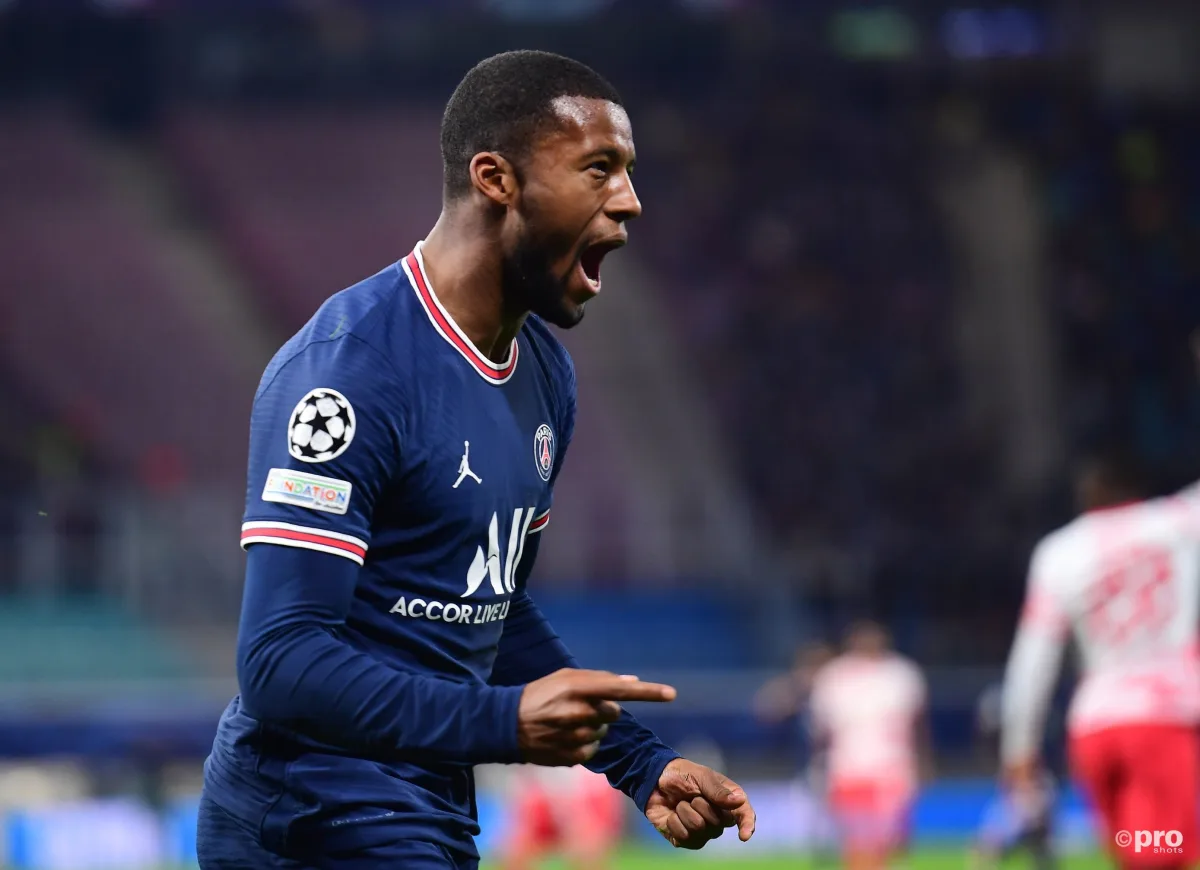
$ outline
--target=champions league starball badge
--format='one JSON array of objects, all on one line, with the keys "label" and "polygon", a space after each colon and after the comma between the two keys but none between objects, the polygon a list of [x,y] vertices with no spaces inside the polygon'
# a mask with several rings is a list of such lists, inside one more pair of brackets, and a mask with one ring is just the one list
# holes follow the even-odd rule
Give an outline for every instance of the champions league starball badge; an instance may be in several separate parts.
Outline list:
[{"label": "champions league starball badge", "polygon": [[318,463],[330,460],[342,454],[349,446],[355,434],[355,417],[353,409],[346,397],[335,390],[324,388],[310,391],[297,405],[290,418],[287,435],[289,452],[297,460],[308,463]]}]

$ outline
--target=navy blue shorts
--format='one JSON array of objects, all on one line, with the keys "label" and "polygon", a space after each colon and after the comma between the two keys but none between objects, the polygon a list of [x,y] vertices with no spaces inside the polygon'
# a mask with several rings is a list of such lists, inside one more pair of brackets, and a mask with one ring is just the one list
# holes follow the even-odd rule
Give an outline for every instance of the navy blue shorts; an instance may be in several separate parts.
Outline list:
[{"label": "navy blue shorts", "polygon": [[440,846],[411,840],[370,847],[357,852],[313,857],[302,861],[280,856],[264,847],[256,833],[206,797],[202,797],[199,809],[197,837],[197,851],[201,870],[369,870],[384,867],[395,867],[407,870],[478,870],[478,860],[454,853]]}]

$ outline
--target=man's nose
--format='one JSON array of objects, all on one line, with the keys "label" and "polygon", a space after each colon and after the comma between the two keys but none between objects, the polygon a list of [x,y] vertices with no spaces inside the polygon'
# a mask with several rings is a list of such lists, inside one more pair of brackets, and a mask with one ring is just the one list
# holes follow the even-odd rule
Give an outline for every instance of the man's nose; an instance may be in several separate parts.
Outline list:
[{"label": "man's nose", "polygon": [[610,218],[620,223],[637,218],[642,214],[642,206],[634,188],[632,180],[628,173],[624,173],[622,182],[609,201],[606,211]]}]

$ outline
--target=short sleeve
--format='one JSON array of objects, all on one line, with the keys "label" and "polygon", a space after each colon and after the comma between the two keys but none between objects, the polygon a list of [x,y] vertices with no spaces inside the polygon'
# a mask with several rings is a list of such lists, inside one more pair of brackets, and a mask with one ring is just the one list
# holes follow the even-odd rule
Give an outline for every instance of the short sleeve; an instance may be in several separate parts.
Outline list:
[{"label": "short sleeve", "polygon": [[1200,535],[1200,483],[1195,483],[1180,491],[1172,501],[1177,508],[1184,534],[1193,537]]},{"label": "short sleeve", "polygon": [[922,671],[916,663],[911,661],[906,661],[905,665],[908,672],[908,679],[913,707],[918,712],[924,709],[928,703],[928,684]]},{"label": "short sleeve", "polygon": [[246,508],[241,536],[241,545],[270,544],[304,548],[342,556],[362,565],[368,552],[375,504],[398,468],[403,437],[403,396],[392,366],[382,354],[353,335],[335,340],[310,344],[266,376],[254,401],[251,418]]},{"label": "short sleeve", "polygon": [[818,670],[814,676],[811,690],[808,701],[809,712],[814,723],[821,728],[829,727],[830,715],[831,672],[829,665],[825,665]]},{"label": "short sleeve", "polygon": [[1069,621],[1066,609],[1056,591],[1055,583],[1058,573],[1053,563],[1052,548],[1044,540],[1036,548],[1031,558],[1024,603],[1020,618],[1020,626],[1057,636],[1066,631]]}]

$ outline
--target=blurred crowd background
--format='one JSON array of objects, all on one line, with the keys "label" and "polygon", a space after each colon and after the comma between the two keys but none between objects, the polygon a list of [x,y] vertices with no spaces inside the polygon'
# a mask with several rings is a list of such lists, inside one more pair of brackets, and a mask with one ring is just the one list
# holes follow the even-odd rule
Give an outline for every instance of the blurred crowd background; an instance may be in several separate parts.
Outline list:
[{"label": "blurred crowd background", "polygon": [[243,563],[238,545],[250,400],[266,360],[327,296],[402,257],[433,223],[441,204],[437,126],[446,97],[473,62],[508,47],[556,49],[593,65],[623,90],[635,128],[644,216],[631,230],[631,245],[605,263],[606,288],[581,329],[564,336],[579,371],[579,425],[535,576],[536,598],[584,662],[677,682],[680,702],[646,717],[669,740],[720,756],[734,776],[788,783],[805,751],[802,728],[756,717],[753,694],[803,644],[836,639],[850,619],[876,617],[929,675],[938,778],[991,777],[995,760],[977,730],[980,697],[998,679],[1014,628],[1032,542],[1071,515],[1071,463],[1080,451],[1121,440],[1154,466],[1163,492],[1200,474],[1200,396],[1186,338],[1200,317],[1200,8],[1186,2],[710,0],[7,0],[0,2],[0,396],[0,816],[0,861],[26,862],[53,828],[33,808],[116,815],[96,828],[145,844],[146,806],[185,829],[187,812],[220,710],[235,690],[232,661]]}]

